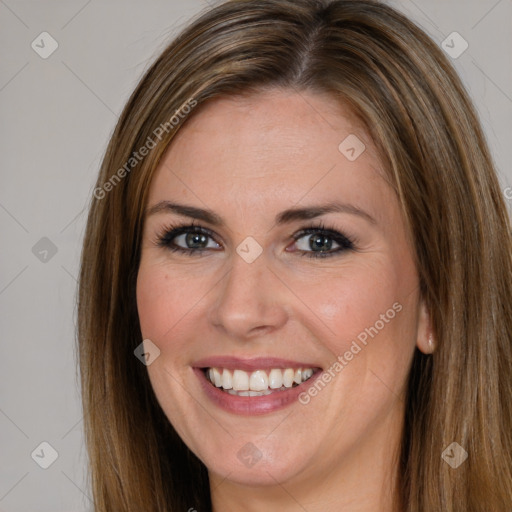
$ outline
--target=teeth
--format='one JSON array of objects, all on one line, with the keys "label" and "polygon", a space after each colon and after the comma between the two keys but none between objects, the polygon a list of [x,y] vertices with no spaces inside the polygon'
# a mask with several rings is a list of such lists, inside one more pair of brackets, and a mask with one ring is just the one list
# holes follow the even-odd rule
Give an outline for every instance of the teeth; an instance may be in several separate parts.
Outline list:
[{"label": "teeth", "polygon": [[224,369],[222,375],[222,387],[226,390],[232,389],[233,387],[232,379],[232,375],[230,371],[226,369]]},{"label": "teeth", "polygon": [[216,387],[222,387],[222,377],[218,370],[214,369],[213,373],[214,375],[214,383]]},{"label": "teeth", "polygon": [[[226,392],[232,395],[239,396],[262,396],[271,394],[273,391],[269,389],[262,391],[236,391],[232,389],[228,390],[226,390]],[[289,389],[284,387],[284,386],[279,389],[280,391],[284,391],[287,389]]]},{"label": "teeth", "polygon": [[263,370],[259,370],[252,373],[250,377],[249,384],[249,389],[255,391],[262,391],[268,389],[268,376]]},{"label": "teeth", "polygon": [[313,374],[313,370],[311,369],[304,369],[306,370],[302,370],[302,381],[308,380]]},{"label": "teeth", "polygon": [[284,371],[283,376],[283,385],[288,388],[292,386],[294,378],[295,373],[293,369],[287,369]]},{"label": "teeth", "polygon": [[272,369],[269,374],[269,387],[272,389],[278,389],[282,387],[283,383],[283,378],[282,371],[279,369]]},{"label": "teeth", "polygon": [[236,391],[240,391],[249,390],[249,376],[247,372],[240,370],[234,370],[232,382],[233,382],[233,389]]},{"label": "teeth", "polygon": [[227,369],[215,368],[209,368],[206,373],[207,378],[213,385],[226,391],[231,394],[241,396],[260,396],[269,394],[276,390],[286,390],[311,378],[314,372],[312,368],[298,369],[289,368],[285,369],[271,369],[268,373],[264,370],[259,370],[249,373],[245,371],[237,369],[233,371]]},{"label": "teeth", "polygon": [[262,396],[266,395],[271,394],[272,391],[268,390],[260,391],[251,391],[253,390],[245,391],[240,391],[228,390],[227,392],[230,394],[238,396]]}]

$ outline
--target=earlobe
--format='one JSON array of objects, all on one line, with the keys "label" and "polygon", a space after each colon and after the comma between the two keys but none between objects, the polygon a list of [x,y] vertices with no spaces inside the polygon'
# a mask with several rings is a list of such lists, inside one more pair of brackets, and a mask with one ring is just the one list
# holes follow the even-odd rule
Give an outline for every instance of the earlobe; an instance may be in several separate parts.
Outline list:
[{"label": "earlobe", "polygon": [[429,333],[428,342],[428,353],[430,354],[434,352],[435,348],[435,343],[434,339],[433,334],[432,332]]},{"label": "earlobe", "polygon": [[425,354],[432,354],[435,350],[436,346],[430,314],[423,298],[421,301],[418,319],[417,344],[418,349]]}]

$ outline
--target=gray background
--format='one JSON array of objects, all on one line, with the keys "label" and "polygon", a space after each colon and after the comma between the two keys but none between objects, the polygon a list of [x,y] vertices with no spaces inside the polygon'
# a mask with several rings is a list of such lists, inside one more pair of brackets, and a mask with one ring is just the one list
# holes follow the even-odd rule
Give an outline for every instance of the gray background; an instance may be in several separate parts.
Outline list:
[{"label": "gray background", "polygon": [[[0,362],[0,512],[73,512],[91,510],[90,491],[87,487],[78,379],[75,360],[75,297],[80,251],[86,216],[85,210],[108,139],[120,111],[143,71],[191,16],[208,7],[206,1],[153,0],[146,2],[120,0],[40,1],[0,0],[0,113],[2,121],[0,142],[1,168],[0,211],[1,242],[0,291],[2,355]],[[470,45],[454,62],[477,107],[493,153],[509,208],[512,204],[512,148],[512,62],[509,55],[512,47],[512,0],[397,0],[392,3],[419,23],[440,44],[456,30]],[[58,49],[45,60],[31,47],[32,41],[49,50],[49,39],[42,44],[38,35],[46,31],[58,42]],[[38,448],[45,440],[59,455],[47,470],[37,465],[51,462],[51,452],[45,446]]]}]

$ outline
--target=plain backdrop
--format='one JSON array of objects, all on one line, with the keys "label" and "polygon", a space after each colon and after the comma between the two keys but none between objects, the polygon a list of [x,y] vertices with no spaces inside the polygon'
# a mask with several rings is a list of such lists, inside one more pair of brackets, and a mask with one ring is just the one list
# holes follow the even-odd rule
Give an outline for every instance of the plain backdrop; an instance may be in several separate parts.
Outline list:
[{"label": "plain backdrop", "polygon": [[[191,17],[210,6],[206,1],[192,0],[100,0],[46,1],[0,0],[0,114],[1,118],[0,161],[1,176],[0,199],[1,254],[0,277],[1,337],[0,379],[0,512],[78,512],[91,510],[90,491],[86,485],[86,462],[75,355],[75,296],[80,252],[86,217],[86,209],[106,145],[122,107],[147,66]],[[451,35],[456,51],[468,44],[466,51],[453,60],[478,109],[498,170],[503,192],[512,210],[512,104],[512,0],[398,0],[390,2],[420,24],[439,45]]]}]

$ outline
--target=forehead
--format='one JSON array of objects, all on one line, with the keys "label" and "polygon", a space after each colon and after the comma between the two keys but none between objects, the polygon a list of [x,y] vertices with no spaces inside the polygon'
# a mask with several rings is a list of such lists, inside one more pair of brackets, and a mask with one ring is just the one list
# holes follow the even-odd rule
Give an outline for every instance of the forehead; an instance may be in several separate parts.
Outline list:
[{"label": "forehead", "polygon": [[[378,196],[386,185],[377,155],[372,142],[350,111],[329,95],[310,92],[271,90],[244,96],[216,99],[207,103],[185,123],[166,152],[155,173],[150,192],[150,201],[168,200],[170,193],[175,199],[185,197],[208,204],[218,204],[224,208],[235,205],[247,211],[264,209],[273,210],[274,202],[294,204],[320,199],[329,200],[342,199],[372,203],[372,196]],[[353,161],[353,156],[363,150],[362,154]]]}]

